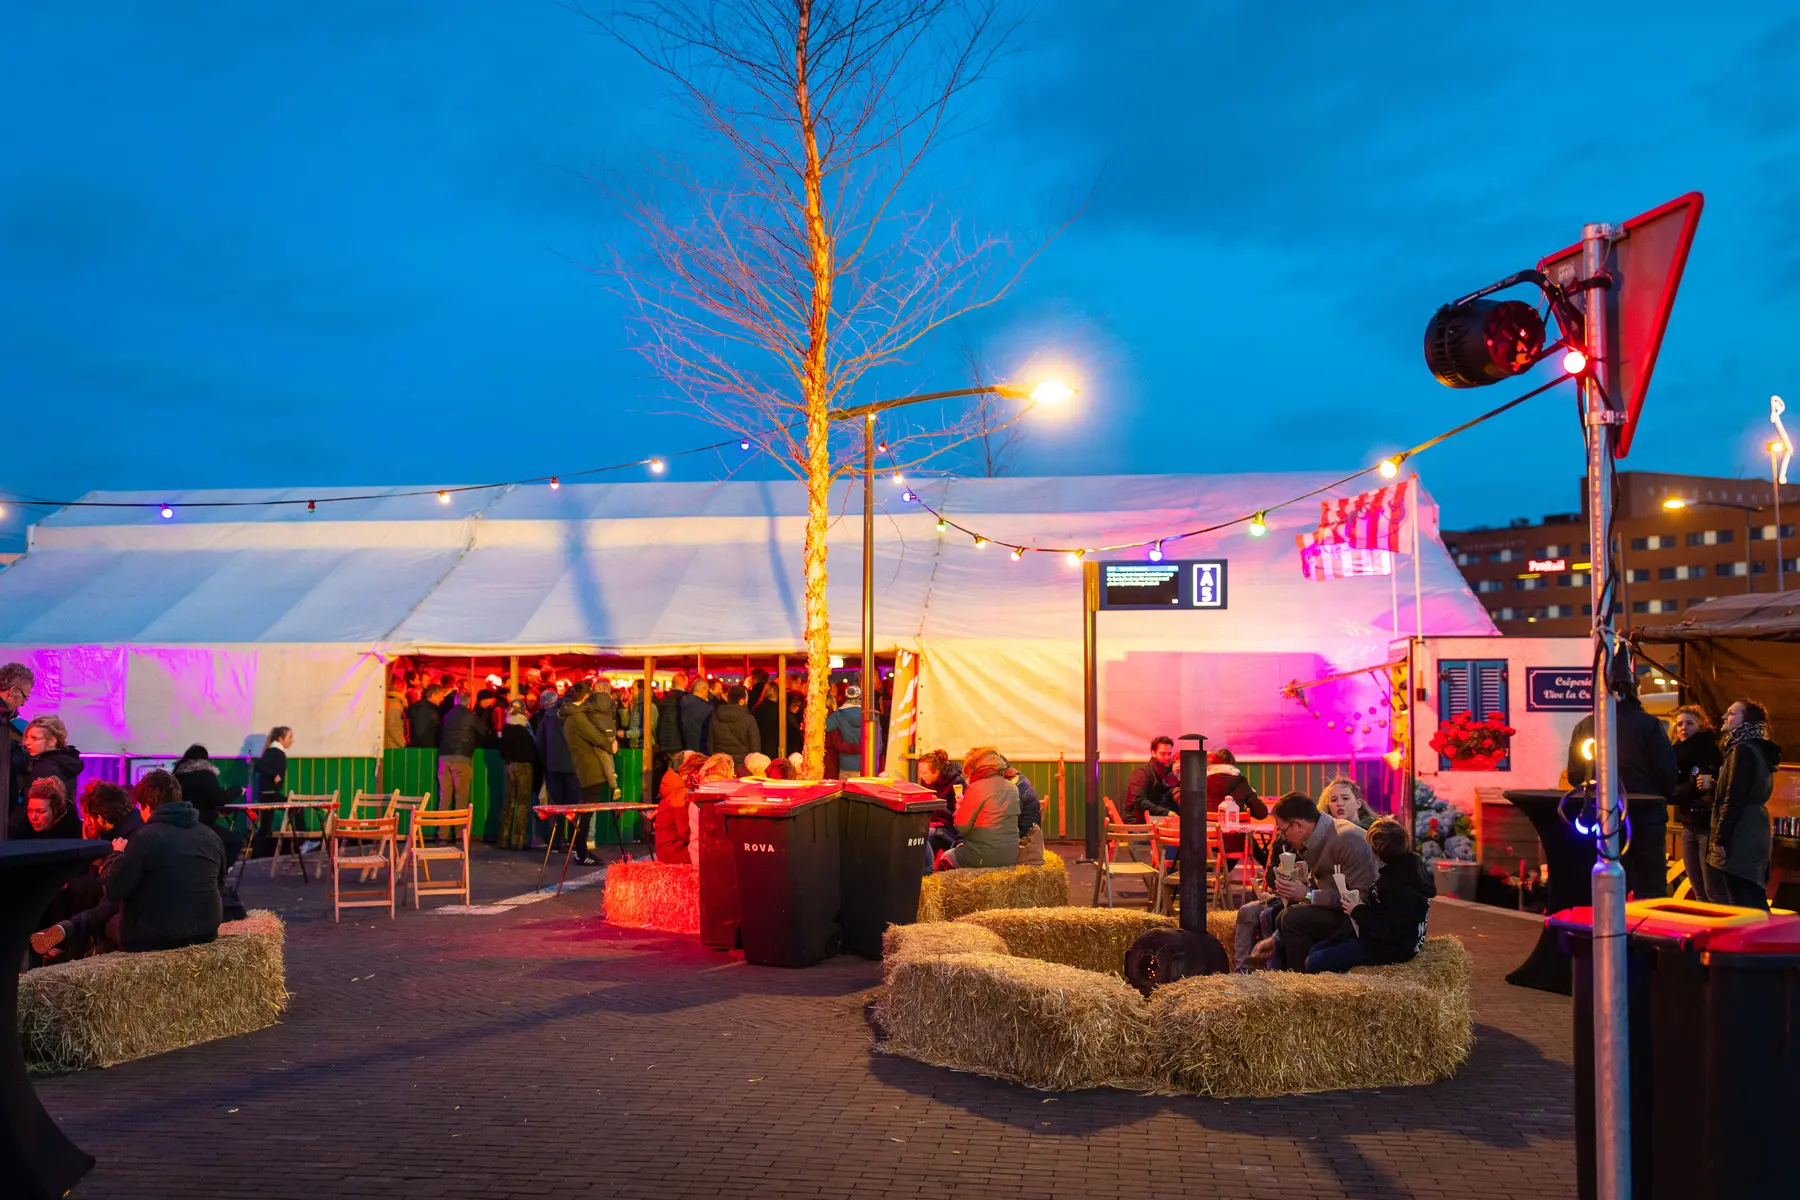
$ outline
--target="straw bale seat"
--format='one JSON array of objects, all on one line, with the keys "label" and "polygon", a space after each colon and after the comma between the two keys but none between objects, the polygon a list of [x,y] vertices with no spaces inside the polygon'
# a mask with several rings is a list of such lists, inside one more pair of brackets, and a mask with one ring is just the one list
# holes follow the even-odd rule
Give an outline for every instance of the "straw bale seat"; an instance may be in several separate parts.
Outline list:
[{"label": "straw bale seat", "polygon": [[215,941],[173,950],[105,954],[35,969],[19,976],[19,1026],[29,1071],[45,1074],[108,1066],[212,1040],[244,1034],[275,1024],[286,1005],[283,922],[271,911],[253,909],[244,920],[224,923]]},{"label": "straw bale seat", "polygon": [[604,887],[604,908],[606,921],[617,926],[681,934],[699,934],[698,871],[692,863],[664,863],[647,860],[613,862],[607,869]]},{"label": "straw bale seat", "polygon": [[[1449,1076],[1467,1058],[1472,1042],[1468,954],[1456,937],[1433,937],[1411,963],[1326,975],[1275,972],[1195,977],[1156,989],[1147,1001],[1123,980],[1125,951],[1140,933],[1175,923],[1151,913],[1067,907],[980,912],[954,921],[891,928],[885,937],[884,983],[873,1010],[881,1051],[1050,1090],[1111,1086],[1143,1091],[1245,1097],[1428,1083]],[[1230,943],[1234,913],[1208,913],[1209,931]]]},{"label": "straw bale seat", "polygon": [[917,921],[921,923],[947,921],[985,910],[1065,906],[1069,904],[1068,879],[1065,862],[1054,852],[1046,851],[1043,865],[990,868],[960,868],[933,873],[922,880]]}]

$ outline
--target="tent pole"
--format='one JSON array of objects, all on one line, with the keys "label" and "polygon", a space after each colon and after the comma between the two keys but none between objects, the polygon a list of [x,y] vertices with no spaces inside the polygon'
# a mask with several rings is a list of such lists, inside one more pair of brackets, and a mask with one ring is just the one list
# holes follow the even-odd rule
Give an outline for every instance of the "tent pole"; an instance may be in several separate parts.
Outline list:
[{"label": "tent pole", "polygon": [[1086,784],[1084,823],[1087,861],[1099,861],[1102,806],[1100,775],[1097,684],[1097,622],[1099,563],[1092,561],[1083,562],[1083,623],[1084,745]]},{"label": "tent pole", "polygon": [[650,711],[653,700],[653,683],[656,661],[653,656],[646,656],[643,661],[642,693],[639,699],[640,757],[641,788],[640,803],[649,803],[652,792],[651,786],[655,733],[650,717]]},{"label": "tent pole", "polygon": [[1409,490],[1410,522],[1412,529],[1411,552],[1415,598],[1415,632],[1417,637],[1423,638],[1423,620],[1420,550],[1419,510],[1419,478],[1415,472],[1412,478],[1412,486]]},{"label": "tent pole", "polygon": [[516,654],[509,657],[508,692],[509,703],[519,698],[519,659]]},{"label": "tent pole", "polygon": [[873,479],[875,463],[875,413],[870,411],[865,420],[865,447],[863,483],[862,608],[861,687],[861,775],[868,777],[876,775],[878,770],[873,748],[874,710],[875,698],[873,560],[874,519],[873,508]]},{"label": "tent pole", "polygon": [[778,757],[785,759],[788,753],[787,740],[787,681],[787,654],[779,654],[777,661],[778,699]]}]

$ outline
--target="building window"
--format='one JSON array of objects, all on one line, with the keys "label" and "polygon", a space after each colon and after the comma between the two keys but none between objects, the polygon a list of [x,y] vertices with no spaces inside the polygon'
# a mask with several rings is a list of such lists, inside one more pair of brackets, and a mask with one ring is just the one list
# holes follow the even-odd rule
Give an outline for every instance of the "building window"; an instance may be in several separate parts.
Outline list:
[{"label": "building window", "polygon": [[1483,559],[1480,552],[1456,552],[1454,560],[1458,566],[1466,566],[1479,564]]},{"label": "building window", "polygon": [[1549,605],[1545,611],[1547,618],[1556,619],[1571,618],[1574,614],[1573,605]]},{"label": "building window", "polygon": [[1552,558],[1567,557],[1572,549],[1568,544],[1550,544],[1538,547],[1535,556],[1539,558]]},{"label": "building window", "polygon": [[1511,607],[1503,607],[1494,611],[1493,615],[1494,619],[1501,621],[1509,621],[1517,619],[1518,614],[1517,610]]},{"label": "building window", "polygon": [[1495,551],[1489,553],[1489,561],[1493,563],[1505,563],[1514,561],[1518,557],[1513,549],[1504,549]]},{"label": "building window", "polygon": [[1635,583],[1646,582],[1650,581],[1650,574],[1649,569],[1629,569],[1626,573],[1627,582]]},{"label": "building window", "polygon": [[1659,614],[1676,612],[1679,606],[1677,601],[1672,600],[1633,601],[1632,609],[1634,613],[1640,613]]},{"label": "building window", "polygon": [[1676,573],[1677,568],[1673,567],[1662,567],[1658,569],[1657,578],[1662,581],[1674,580],[1678,577]]},{"label": "building window", "polygon": [[[1468,713],[1472,720],[1480,721],[1495,715],[1505,722],[1509,718],[1507,660],[1482,660],[1441,660],[1439,664],[1438,717],[1440,723],[1446,723],[1459,713]],[[1495,770],[1510,771],[1510,756],[1497,760]],[[1452,764],[1448,757],[1440,755],[1439,770],[1449,770]]]},{"label": "building window", "polygon": [[1546,586],[1545,580],[1541,577],[1528,577],[1515,580],[1515,590],[1540,590]]},{"label": "building window", "polygon": [[1782,560],[1782,570],[1785,572],[1794,572],[1800,569],[1800,559],[1794,558],[1787,558]]},{"label": "building window", "polygon": [[[1750,531],[1750,539],[1754,541],[1772,541],[1777,539],[1777,530],[1774,524],[1753,526]],[[1780,538],[1785,539],[1796,536],[1796,526],[1791,524],[1783,524],[1780,528],[1779,534]]]},{"label": "building window", "polygon": [[1715,576],[1720,577],[1743,577],[1748,574],[1747,567],[1741,560],[1728,563],[1720,563],[1715,565]]},{"label": "building window", "polygon": [[1766,563],[1762,561],[1753,561],[1750,566],[1751,575],[1762,575],[1766,573]]},{"label": "building window", "polygon": [[1649,549],[1649,539],[1646,537],[1637,537],[1630,540],[1630,548],[1635,551],[1642,551]]},{"label": "building window", "polygon": [[1673,548],[1676,544],[1672,535],[1652,535],[1645,537],[1632,538],[1631,545],[1632,550],[1651,550]]},{"label": "building window", "polygon": [[1686,536],[1686,545],[1691,546],[1727,544],[1734,542],[1734,531],[1729,529],[1690,532]]},{"label": "building window", "polygon": [[1480,580],[1475,583],[1475,590],[1479,593],[1490,593],[1502,591],[1503,586],[1503,581],[1497,580]]},{"label": "building window", "polygon": [[1593,611],[1591,603],[1585,603],[1581,605],[1581,612],[1583,616],[1591,616]]}]

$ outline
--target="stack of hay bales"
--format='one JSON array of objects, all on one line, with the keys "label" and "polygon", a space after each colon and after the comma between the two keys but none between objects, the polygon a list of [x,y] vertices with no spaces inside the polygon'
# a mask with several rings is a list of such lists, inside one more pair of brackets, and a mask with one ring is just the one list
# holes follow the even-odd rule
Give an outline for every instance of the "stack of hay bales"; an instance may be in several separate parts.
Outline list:
[{"label": "stack of hay bales", "polygon": [[106,954],[31,970],[18,978],[19,1024],[28,1069],[41,1074],[108,1066],[220,1038],[243,1034],[275,1024],[287,1002],[283,949],[284,925],[274,913],[255,909],[244,920],[224,924],[211,943],[164,951]]},{"label": "stack of hay bales", "polygon": [[[1122,980],[1125,951],[1142,932],[1175,924],[1153,913],[1062,907],[985,911],[948,923],[895,927],[886,936],[885,984],[874,1010],[882,1051],[1052,1090],[1105,1086],[1223,1096],[1252,1096],[1423,1083],[1446,1077],[1466,1058],[1472,1043],[1468,954],[1455,938],[1432,938],[1412,963],[1328,976],[1277,972],[1195,977],[1156,989],[1147,1001]],[[1212,911],[1208,929],[1229,946],[1236,914]]]},{"label": "stack of hay bales", "polygon": [[698,869],[690,863],[664,863],[647,860],[614,862],[607,870],[603,902],[606,921],[614,925],[682,934],[699,934]]},{"label": "stack of hay bales", "polygon": [[963,868],[935,873],[923,879],[917,920],[922,923],[953,920],[967,914],[994,909],[1066,906],[1069,902],[1067,867],[1062,859],[1053,852],[1045,852],[1044,865],[1003,868]]}]

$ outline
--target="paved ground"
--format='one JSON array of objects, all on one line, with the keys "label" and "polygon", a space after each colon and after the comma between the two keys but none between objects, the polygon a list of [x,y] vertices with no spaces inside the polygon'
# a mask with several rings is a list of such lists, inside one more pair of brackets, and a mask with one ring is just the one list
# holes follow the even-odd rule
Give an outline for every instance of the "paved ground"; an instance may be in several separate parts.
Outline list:
[{"label": "paved ground", "polygon": [[[1477,1048],[1458,1078],[1435,1086],[1254,1102],[1146,1097],[1111,1091],[1051,1095],[874,1053],[863,1012],[879,966],[851,958],[796,972],[759,968],[685,940],[615,930],[594,918],[600,894],[592,888],[485,916],[404,912],[400,918],[319,919],[320,888],[258,877],[244,888],[247,902],[275,906],[290,918],[290,1009],[281,1025],[254,1035],[39,1084],[47,1107],[100,1164],[74,1194],[92,1200],[108,1197],[364,1197],[1013,1196],[1470,1197],[1574,1194],[1568,1000],[1506,986],[1500,976],[1525,956],[1536,926],[1504,913],[1439,905],[1433,927],[1464,936],[1476,954]],[[482,851],[477,905],[530,889],[538,869],[534,859]]]}]

